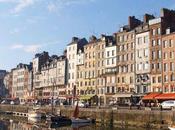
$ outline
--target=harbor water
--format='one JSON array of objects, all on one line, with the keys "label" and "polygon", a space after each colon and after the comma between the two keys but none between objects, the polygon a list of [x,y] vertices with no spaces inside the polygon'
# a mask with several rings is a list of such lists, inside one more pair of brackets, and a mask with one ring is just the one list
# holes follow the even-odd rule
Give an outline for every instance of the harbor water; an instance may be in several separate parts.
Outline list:
[{"label": "harbor water", "polygon": [[0,130],[155,130],[151,128],[136,128],[132,127],[132,128],[122,125],[124,126],[114,126],[116,127],[105,126],[97,124],[91,124],[67,125],[63,124],[63,125],[58,124],[60,125],[54,123],[54,124],[49,121],[43,120],[30,119],[26,118],[16,117],[9,115],[0,115]]}]

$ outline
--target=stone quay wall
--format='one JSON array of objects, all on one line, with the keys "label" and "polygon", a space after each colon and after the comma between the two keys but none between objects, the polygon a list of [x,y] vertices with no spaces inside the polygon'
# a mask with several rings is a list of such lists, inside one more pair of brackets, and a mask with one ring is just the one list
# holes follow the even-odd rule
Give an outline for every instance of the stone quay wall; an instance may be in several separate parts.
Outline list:
[{"label": "stone quay wall", "polygon": [[[168,111],[152,110],[148,109],[144,110],[136,110],[116,109],[109,109],[91,108],[79,108],[79,116],[82,117],[88,117],[96,119],[96,121],[98,124],[110,126],[121,125],[125,126],[144,127],[157,127],[161,128],[161,127],[166,125],[167,126],[171,124],[175,124],[175,111]],[[3,112],[9,111],[16,112],[20,112],[27,113],[29,109],[32,109],[32,106],[28,106],[10,105],[0,105],[0,111]],[[61,114],[66,116],[71,117],[73,114],[74,108],[68,107],[55,107],[54,110],[55,113],[59,113],[60,110],[61,112]],[[46,107],[41,107],[41,111],[45,112],[46,113],[51,113],[52,109],[52,108],[48,106]]]}]

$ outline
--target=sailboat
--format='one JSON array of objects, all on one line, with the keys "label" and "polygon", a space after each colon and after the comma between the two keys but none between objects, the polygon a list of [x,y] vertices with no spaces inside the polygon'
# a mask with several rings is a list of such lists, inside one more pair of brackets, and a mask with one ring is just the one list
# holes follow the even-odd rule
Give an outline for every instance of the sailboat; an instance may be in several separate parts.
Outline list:
[{"label": "sailboat", "polygon": [[79,113],[79,110],[78,101],[74,111],[73,116],[71,119],[72,123],[91,123],[92,121],[92,119],[88,118],[80,118],[78,117]]}]

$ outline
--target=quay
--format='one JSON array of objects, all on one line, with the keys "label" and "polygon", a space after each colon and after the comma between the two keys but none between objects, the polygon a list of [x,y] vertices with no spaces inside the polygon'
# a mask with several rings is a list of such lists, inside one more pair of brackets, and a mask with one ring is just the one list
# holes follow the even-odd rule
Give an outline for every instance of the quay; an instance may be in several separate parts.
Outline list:
[{"label": "quay", "polygon": [[[129,110],[131,109],[117,108],[114,109],[110,108],[102,108],[96,107],[98,108],[80,108],[80,116],[83,117],[88,117],[96,119],[97,124],[101,125],[110,126],[115,126],[119,125],[126,126],[143,127],[158,128],[166,127],[171,124],[175,124],[175,112],[174,110],[168,111],[162,111],[158,109],[154,109],[152,110],[148,108],[142,108],[141,110],[135,109]],[[0,112],[12,112],[17,114],[18,112],[18,116],[23,115],[21,116],[26,116],[28,111],[32,106],[11,105],[0,105]],[[71,117],[74,110],[74,108],[66,106],[62,106],[60,107],[55,107],[54,110],[55,113],[59,113],[61,110],[61,114],[67,116]],[[46,113],[50,113],[52,108],[49,106],[42,106],[40,110]]]}]

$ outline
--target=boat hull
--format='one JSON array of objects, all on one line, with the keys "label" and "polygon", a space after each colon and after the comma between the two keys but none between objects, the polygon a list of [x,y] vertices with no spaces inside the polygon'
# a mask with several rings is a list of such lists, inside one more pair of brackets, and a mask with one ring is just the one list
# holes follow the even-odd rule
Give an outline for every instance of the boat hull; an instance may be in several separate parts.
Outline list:
[{"label": "boat hull", "polygon": [[67,118],[69,117],[61,116],[51,116],[51,120],[52,122],[63,123],[71,123],[71,119]]},{"label": "boat hull", "polygon": [[93,121],[90,119],[83,119],[77,118],[73,118],[71,119],[72,123],[91,123]]}]

